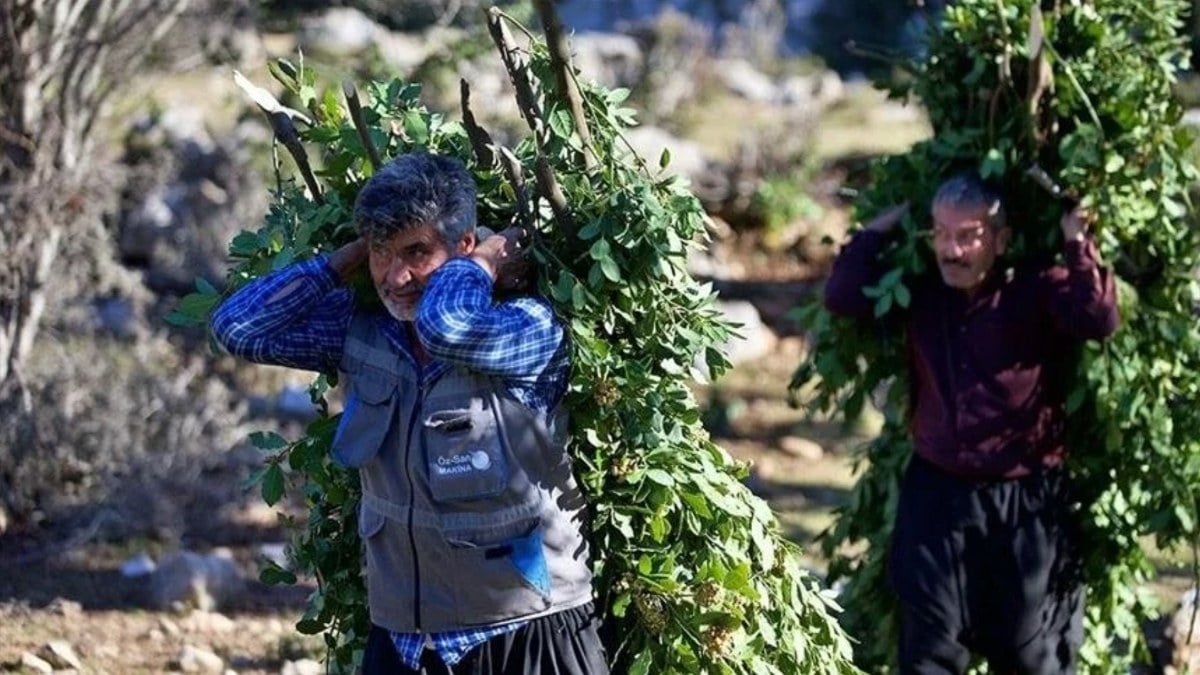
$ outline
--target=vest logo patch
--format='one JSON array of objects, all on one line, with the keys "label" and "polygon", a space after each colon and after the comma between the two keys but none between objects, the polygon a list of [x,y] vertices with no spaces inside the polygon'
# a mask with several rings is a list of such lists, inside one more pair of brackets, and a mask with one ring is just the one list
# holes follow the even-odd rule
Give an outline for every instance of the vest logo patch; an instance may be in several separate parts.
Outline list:
[{"label": "vest logo patch", "polygon": [[461,453],[455,455],[438,457],[436,461],[436,473],[443,476],[464,474],[474,471],[485,471],[491,467],[492,462],[490,457],[484,450],[475,450]]}]

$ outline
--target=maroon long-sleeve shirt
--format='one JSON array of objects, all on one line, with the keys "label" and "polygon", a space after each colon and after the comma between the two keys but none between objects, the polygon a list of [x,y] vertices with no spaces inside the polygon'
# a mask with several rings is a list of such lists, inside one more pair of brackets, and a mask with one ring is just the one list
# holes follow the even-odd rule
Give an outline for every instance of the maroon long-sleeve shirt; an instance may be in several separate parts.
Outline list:
[{"label": "maroon long-sleeve shirt", "polygon": [[[1112,272],[1101,266],[1093,242],[1067,242],[1064,265],[1018,267],[1012,270],[996,270],[973,298],[944,284],[936,272],[911,284],[912,300],[905,317],[913,395],[911,426],[916,453],[947,472],[975,480],[1015,478],[1064,461],[1065,386],[1070,376],[1071,355],[1084,339],[1101,340],[1114,332],[1119,322]],[[833,314],[871,320],[875,301],[863,294],[863,288],[877,283],[885,270],[878,257],[887,243],[885,235],[866,230],[854,235],[836,260],[825,290],[825,305]]]}]

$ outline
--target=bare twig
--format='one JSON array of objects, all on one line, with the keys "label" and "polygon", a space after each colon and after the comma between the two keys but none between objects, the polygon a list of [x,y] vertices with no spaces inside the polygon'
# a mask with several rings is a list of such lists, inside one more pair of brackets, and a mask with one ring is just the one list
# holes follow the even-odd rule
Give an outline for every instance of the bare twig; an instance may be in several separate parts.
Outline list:
[{"label": "bare twig", "polygon": [[466,130],[478,163],[482,166],[490,168],[495,165],[495,154],[492,148],[494,142],[487,131],[480,127],[470,107],[470,90],[466,79],[460,79],[460,94],[463,123]]},{"label": "bare twig", "polygon": [[590,171],[598,164],[591,134],[587,125],[582,97],[572,68],[568,41],[554,4],[554,0],[535,0],[535,5],[541,18],[546,37],[551,63],[560,89],[566,98],[569,105],[576,132],[580,137],[584,149],[583,157],[586,168]]},{"label": "bare twig", "polygon": [[319,204],[324,204],[321,188],[313,173],[306,154],[293,122],[293,118],[300,119],[311,124],[310,120],[300,112],[282,105],[267,91],[253,84],[238,72],[234,71],[235,84],[250,96],[253,101],[267,117],[278,140],[282,142],[294,159],[314,201]]},{"label": "bare twig", "polygon": [[860,44],[853,40],[845,42],[844,47],[847,52],[858,57],[879,62],[899,68],[915,76],[917,72],[911,60],[897,53],[889,53],[881,49]]},{"label": "bare twig", "polygon": [[348,79],[342,81],[343,92],[346,99],[352,120],[362,144],[367,152],[373,168],[377,170],[383,165],[379,153],[369,135],[369,131],[364,118],[360,101],[354,83]]}]

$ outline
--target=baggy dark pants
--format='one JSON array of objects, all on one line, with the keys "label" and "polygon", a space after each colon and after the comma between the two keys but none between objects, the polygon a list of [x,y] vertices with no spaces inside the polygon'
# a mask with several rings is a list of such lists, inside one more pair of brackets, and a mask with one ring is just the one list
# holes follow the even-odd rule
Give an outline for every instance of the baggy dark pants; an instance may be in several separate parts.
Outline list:
[{"label": "baggy dark pants", "polygon": [[449,668],[435,651],[427,649],[423,652],[420,670],[414,670],[404,665],[396,651],[388,631],[378,626],[372,626],[362,665],[361,675],[608,675],[605,653],[598,634],[599,621],[592,602],[582,606],[535,619],[515,631],[497,636],[470,651],[464,658]]},{"label": "baggy dark pants", "polygon": [[986,659],[993,674],[1050,675],[1075,673],[1077,652],[1082,639],[1083,589],[1078,568],[1077,525],[1064,470],[1053,469],[1019,479],[974,483],[949,474],[914,456],[902,483],[889,562],[889,576],[901,606],[900,675],[958,675],[966,671],[972,651]]}]

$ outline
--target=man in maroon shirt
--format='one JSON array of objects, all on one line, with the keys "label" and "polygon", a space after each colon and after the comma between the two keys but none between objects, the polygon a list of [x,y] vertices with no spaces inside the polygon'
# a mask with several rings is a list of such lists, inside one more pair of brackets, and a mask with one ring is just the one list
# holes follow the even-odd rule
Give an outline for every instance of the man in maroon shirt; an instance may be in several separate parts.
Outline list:
[{"label": "man in maroon shirt", "polygon": [[[1077,208],[1061,219],[1065,264],[1023,264],[1009,267],[1000,260],[1011,237],[1000,192],[971,173],[950,179],[940,187],[932,203],[933,226],[928,234],[939,274],[911,282],[912,300],[903,322],[908,337],[911,426],[915,452],[901,486],[889,564],[890,577],[901,606],[900,672],[905,675],[965,673],[972,651],[988,659],[991,673],[1031,675],[1074,673],[1076,653],[1082,638],[1082,586],[1079,580],[1075,517],[1064,471],[1065,388],[1081,342],[1106,338],[1118,325],[1113,275],[1100,265],[1095,245],[1087,235],[1087,215]],[[851,239],[836,261],[825,291],[825,306],[835,314],[871,321],[875,302],[862,293],[887,271],[880,258],[908,205],[884,211]]]}]

